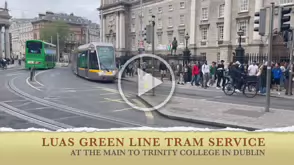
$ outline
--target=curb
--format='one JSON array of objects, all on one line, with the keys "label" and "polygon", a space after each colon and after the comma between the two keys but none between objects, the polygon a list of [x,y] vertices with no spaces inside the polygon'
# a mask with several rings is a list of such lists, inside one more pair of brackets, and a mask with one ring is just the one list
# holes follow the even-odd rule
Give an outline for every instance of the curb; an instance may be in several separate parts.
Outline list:
[{"label": "curb", "polygon": [[[218,127],[225,128],[229,127],[232,128],[244,129],[250,131],[254,131],[262,129],[260,128],[253,127],[241,125],[235,125],[226,123],[222,123],[213,121],[210,121],[198,119],[194,119],[181,117],[174,115],[167,114],[162,112],[158,110],[156,110],[160,115],[168,118],[182,121],[195,123]],[[142,98],[137,95],[135,96],[142,101],[145,104],[150,107],[154,107],[149,102]]]}]

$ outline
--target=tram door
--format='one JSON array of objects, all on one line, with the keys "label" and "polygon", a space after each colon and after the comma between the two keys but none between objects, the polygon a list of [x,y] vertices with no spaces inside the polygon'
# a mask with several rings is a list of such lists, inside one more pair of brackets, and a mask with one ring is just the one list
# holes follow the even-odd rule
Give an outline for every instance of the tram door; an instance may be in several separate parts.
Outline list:
[{"label": "tram door", "polygon": [[86,51],[86,61],[87,67],[85,69],[85,77],[89,78],[89,51]]}]

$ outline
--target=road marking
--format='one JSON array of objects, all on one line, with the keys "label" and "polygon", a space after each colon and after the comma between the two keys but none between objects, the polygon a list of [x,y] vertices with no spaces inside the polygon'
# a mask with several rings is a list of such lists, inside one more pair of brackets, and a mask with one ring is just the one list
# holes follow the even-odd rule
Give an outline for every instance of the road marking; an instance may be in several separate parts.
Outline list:
[{"label": "road marking", "polygon": [[[145,117],[146,115],[147,119],[154,119],[154,117],[152,113],[153,112],[148,111],[144,111],[145,113]],[[143,103],[136,99],[132,99],[139,107],[143,107],[146,108],[146,107]]]},{"label": "road marking", "polygon": [[22,73],[13,73],[9,74],[6,74],[7,77],[19,75],[24,74]]},{"label": "road marking", "polygon": [[33,102],[26,102],[28,103],[24,103],[19,105],[13,106],[17,108],[31,104]]},{"label": "road marking", "polygon": [[100,103],[112,102],[125,103],[122,99],[117,99],[103,98],[108,101],[101,101]]},{"label": "road marking", "polygon": [[26,80],[26,83],[31,87],[34,89],[39,90],[37,91],[41,91],[41,89],[34,87],[29,81],[29,76]]},{"label": "road marking", "polygon": [[67,116],[69,117],[65,117],[54,119],[56,121],[64,120],[77,118],[82,116]]},{"label": "road marking", "polygon": [[19,102],[27,102],[29,100],[8,100],[7,101],[3,101],[1,102],[6,103]]},{"label": "road marking", "polygon": [[39,110],[50,109],[50,107],[37,107],[39,108],[29,109],[24,109],[24,111],[34,111]]},{"label": "road marking", "polygon": [[103,96],[108,95],[113,95],[118,93],[104,93],[99,95]]},{"label": "road marking", "polygon": [[126,108],[122,109],[115,110],[112,112],[120,112],[124,111],[133,110],[133,108]]}]

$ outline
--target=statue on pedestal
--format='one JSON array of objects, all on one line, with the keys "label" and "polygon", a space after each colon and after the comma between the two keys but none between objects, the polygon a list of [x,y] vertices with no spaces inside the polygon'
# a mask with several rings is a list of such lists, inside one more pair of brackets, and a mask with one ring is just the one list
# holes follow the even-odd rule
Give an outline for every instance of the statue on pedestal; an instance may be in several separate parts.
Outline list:
[{"label": "statue on pedestal", "polygon": [[176,56],[177,46],[178,48],[178,43],[176,39],[176,37],[174,37],[174,39],[172,43],[171,55],[172,55],[174,51],[175,54]]},{"label": "statue on pedestal", "polygon": [[8,9],[8,5],[6,0],[5,3],[5,9]]}]

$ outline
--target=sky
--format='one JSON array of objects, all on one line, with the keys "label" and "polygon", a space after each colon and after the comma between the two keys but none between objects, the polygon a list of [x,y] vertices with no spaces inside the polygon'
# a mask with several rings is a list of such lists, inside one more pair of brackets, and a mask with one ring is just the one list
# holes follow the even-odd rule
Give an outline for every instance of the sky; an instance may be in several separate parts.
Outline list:
[{"label": "sky", "polygon": [[[74,13],[74,15],[85,17],[95,23],[99,23],[100,22],[99,17],[99,13],[96,9],[100,6],[100,0],[7,0],[8,8],[10,11],[10,15],[14,17],[15,18],[32,18],[37,17],[39,13],[44,13],[47,11],[67,13],[67,14]],[[0,0],[0,7],[4,8],[5,4],[5,0]]]}]

